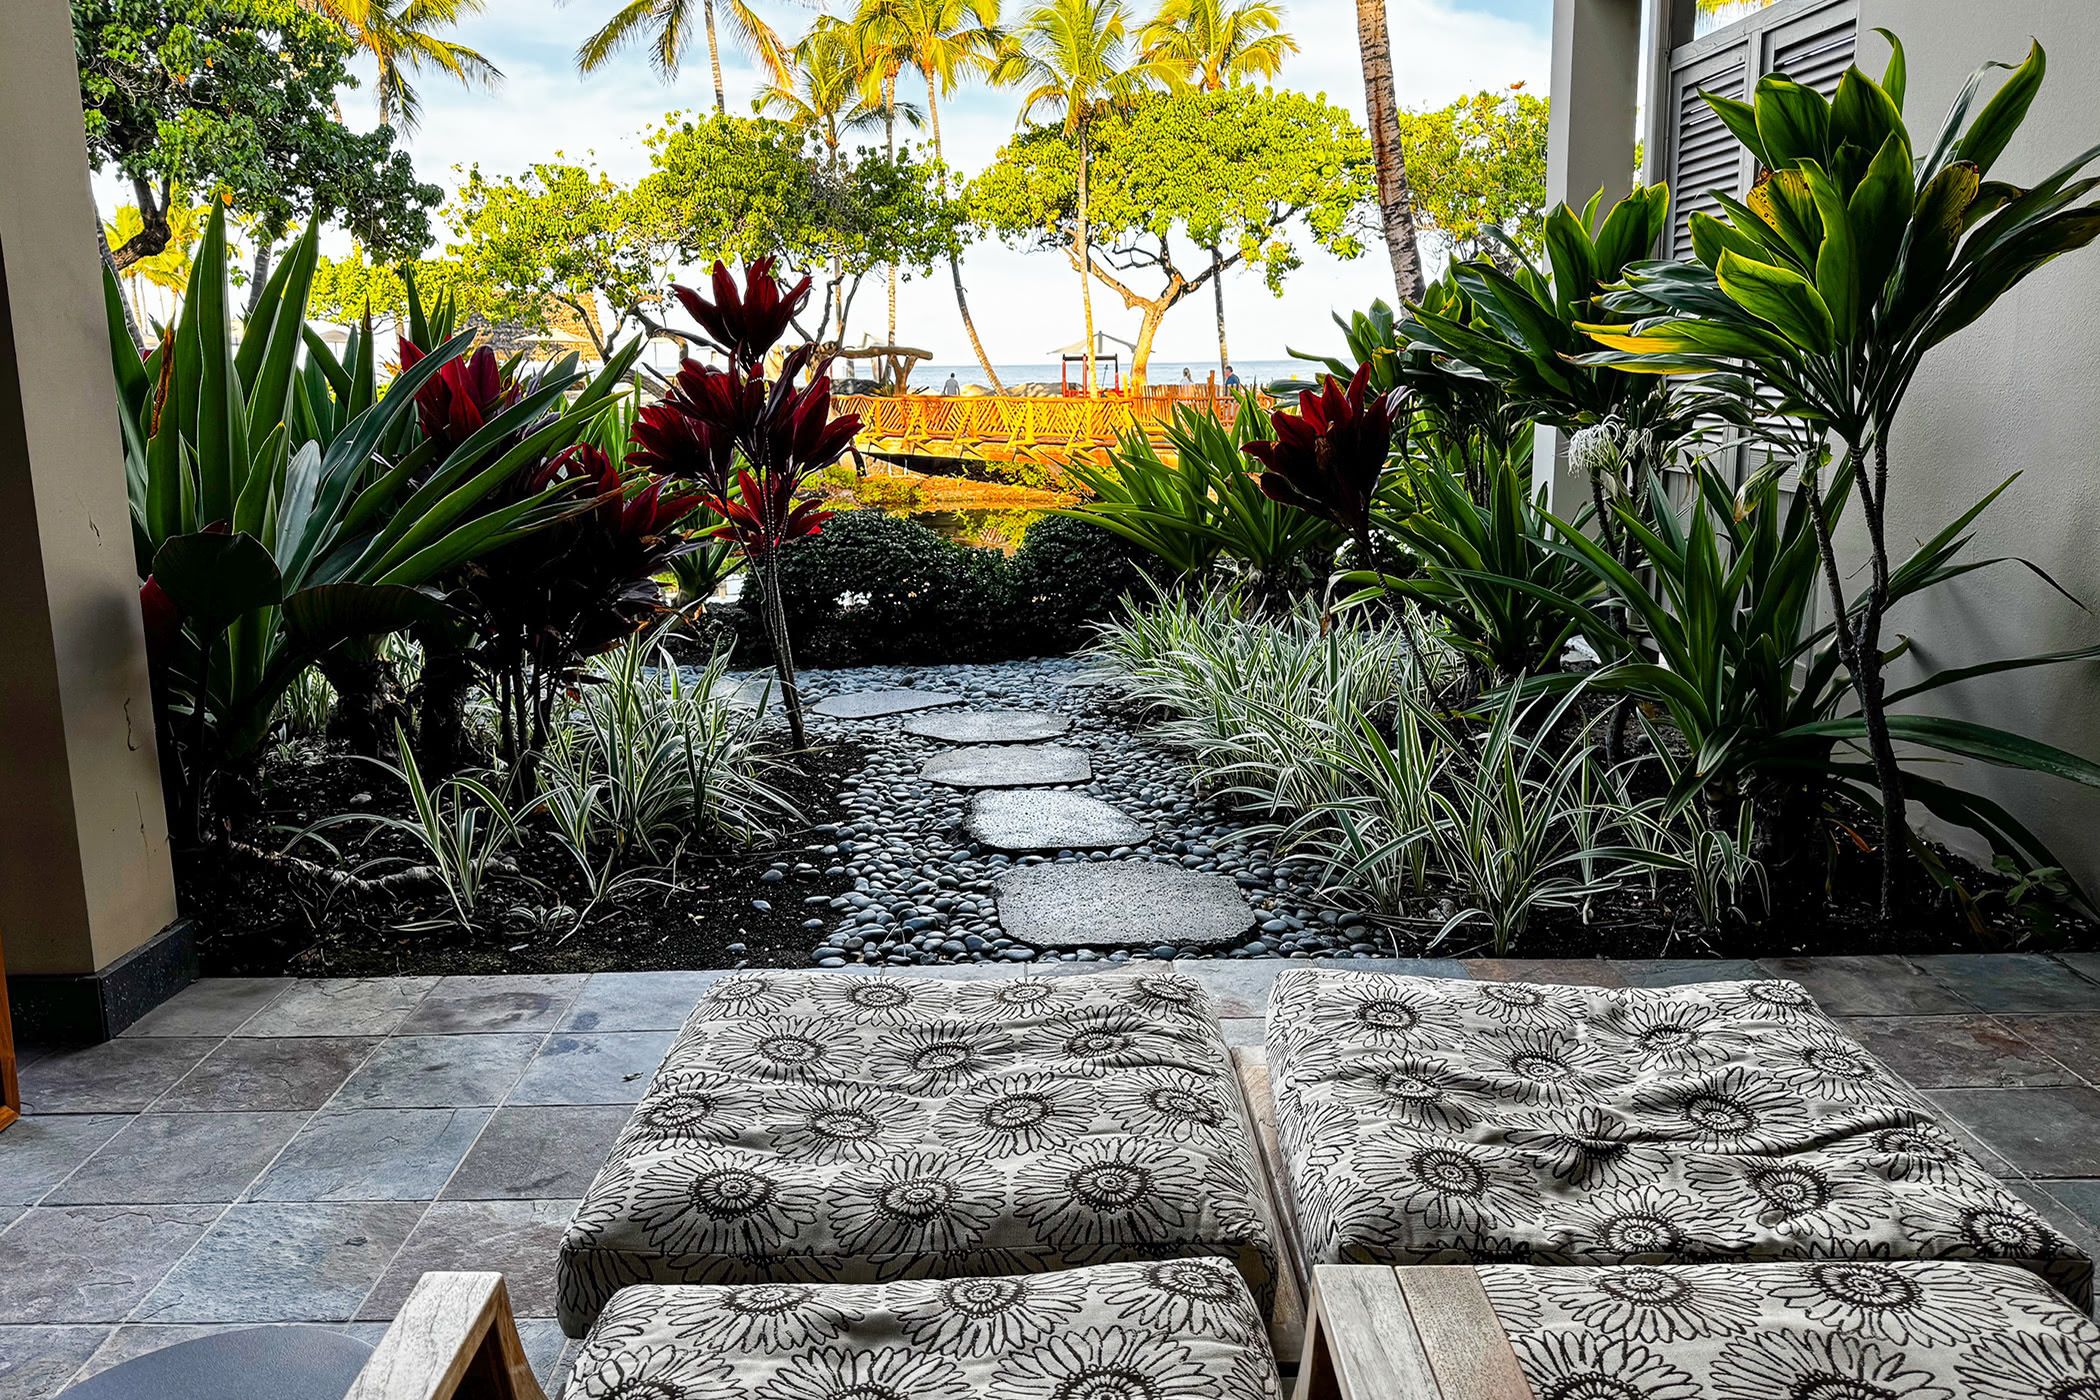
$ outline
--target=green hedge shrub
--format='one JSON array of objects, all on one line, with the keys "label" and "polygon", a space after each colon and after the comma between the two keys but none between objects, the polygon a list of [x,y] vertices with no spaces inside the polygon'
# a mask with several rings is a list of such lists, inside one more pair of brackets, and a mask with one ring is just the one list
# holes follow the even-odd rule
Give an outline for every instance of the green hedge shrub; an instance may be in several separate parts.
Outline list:
[{"label": "green hedge shrub", "polygon": [[[1121,596],[1141,583],[1140,551],[1088,522],[1049,516],[1033,524],[1013,557],[951,541],[919,522],[865,509],[839,513],[816,535],[785,545],[780,559],[783,603],[801,664],[820,667],[1000,660],[1070,652],[1087,640],[1087,624],[1111,617]],[[762,630],[748,607],[738,619],[739,654],[756,662],[766,656]]]}]

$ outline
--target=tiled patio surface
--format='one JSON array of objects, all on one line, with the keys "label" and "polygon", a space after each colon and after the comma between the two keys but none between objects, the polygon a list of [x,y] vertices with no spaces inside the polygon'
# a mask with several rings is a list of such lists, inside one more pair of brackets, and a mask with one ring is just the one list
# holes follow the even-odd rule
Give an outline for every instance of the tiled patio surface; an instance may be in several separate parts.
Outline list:
[{"label": "tiled patio surface", "polygon": [[[147,1350],[227,1326],[307,1320],[375,1338],[424,1269],[499,1268],[508,1276],[529,1351],[554,1391],[568,1355],[553,1318],[553,1259],[563,1225],[711,972],[325,981],[218,979],[195,984],[112,1043],[81,1049],[28,1047],[21,1072],[28,1117],[0,1135],[0,1400],[42,1400],[72,1380]],[[1768,974],[1796,978],[1973,1139],[1986,1164],[2087,1248],[2100,1248],[2100,954],[1808,959],[1749,962],[1351,962],[1346,966],[1453,976],[1649,985]],[[1214,989],[1234,1042],[1258,1042],[1270,983],[1287,961],[1179,963]],[[1017,976],[1011,966],[925,969],[949,976]],[[1061,964],[1047,971],[1078,974],[1100,966]]]}]

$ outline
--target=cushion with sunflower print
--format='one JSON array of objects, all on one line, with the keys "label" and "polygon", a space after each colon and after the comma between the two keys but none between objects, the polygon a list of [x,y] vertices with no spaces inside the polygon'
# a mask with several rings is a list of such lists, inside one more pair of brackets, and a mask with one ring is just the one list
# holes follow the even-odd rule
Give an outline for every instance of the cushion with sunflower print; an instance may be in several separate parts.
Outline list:
[{"label": "cushion with sunflower print", "polygon": [[562,1400],[810,1400],[814,1397],[850,1397],[854,1400],[1043,1400],[1047,1397],[1140,1397],[1144,1400],[1278,1400],[1278,1382],[1260,1313],[1239,1271],[1220,1259],[1201,1258],[1103,1265],[1060,1273],[858,1284],[773,1283],[629,1288],[607,1303],[578,1356]]},{"label": "cushion with sunflower print", "polygon": [[1799,1400],[1803,1397],[1858,1397],[1875,1400],[2066,1400],[2100,1395],[2100,1328],[2030,1272],[2002,1265],[1946,1260],[1829,1260],[1762,1264],[1632,1265],[1577,1270],[1487,1264],[1476,1271],[1526,1379],[1538,1397],[1621,1397],[1625,1400]]},{"label": "cushion with sunflower print", "polygon": [[819,972],[738,973],[715,983],[687,1021],[566,1230],[558,1265],[560,1320],[580,1337],[615,1291],[634,1283],[860,1283],[1042,1272],[1116,1261],[1218,1256],[1236,1263],[1266,1313],[1274,1305],[1275,1248],[1256,1150],[1219,1026],[1204,990],[1183,975],[1121,972],[977,982]]},{"label": "cushion with sunflower print", "polygon": [[1922,1101],[1825,1015],[1797,983],[1777,980],[1629,989],[1452,980],[1308,969],[1283,972],[1273,991],[1265,1032],[1281,1146],[1309,1263],[1427,1264],[1496,1261],[1557,1265],[1833,1258],[1965,1258],[2001,1261],[2037,1271],[2082,1307],[2090,1302],[2092,1262],[1975,1162]]}]

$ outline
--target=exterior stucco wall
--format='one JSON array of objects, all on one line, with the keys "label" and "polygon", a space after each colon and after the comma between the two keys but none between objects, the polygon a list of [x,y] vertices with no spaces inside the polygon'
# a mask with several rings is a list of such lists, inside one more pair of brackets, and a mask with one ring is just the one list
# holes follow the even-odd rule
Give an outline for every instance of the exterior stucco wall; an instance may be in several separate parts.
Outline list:
[{"label": "exterior stucco wall", "polygon": [[[2007,556],[2035,563],[2095,611],[2087,615],[2018,565],[1995,567],[1945,586],[1895,613],[1892,630],[1916,638],[1915,652],[1893,671],[1892,689],[1924,671],[2007,655],[2065,649],[2100,642],[2100,246],[2062,257],[2039,271],[1976,324],[1932,353],[1915,382],[1891,439],[1891,550],[1935,532],[2009,474],[2022,476],[1977,523],[1973,556]],[[1862,0],[1860,65],[1878,75],[1888,50],[1873,28],[1886,26],[1904,39],[1910,73],[1905,113],[1917,141],[1927,143],[1967,75],[1986,59],[2018,62],[2036,37],[2048,51],[2048,77],[2020,136],[1992,170],[1992,177],[2026,185],[2100,140],[2100,5],[2090,0],[2029,0],[1985,5],[1971,0]],[[1939,713],[2002,726],[2100,760],[2100,663],[2078,663],[1978,681],[1923,698]],[[2100,893],[2100,790],[1973,764],[1960,781],[2000,801],[2045,839],[2090,892]]]}]

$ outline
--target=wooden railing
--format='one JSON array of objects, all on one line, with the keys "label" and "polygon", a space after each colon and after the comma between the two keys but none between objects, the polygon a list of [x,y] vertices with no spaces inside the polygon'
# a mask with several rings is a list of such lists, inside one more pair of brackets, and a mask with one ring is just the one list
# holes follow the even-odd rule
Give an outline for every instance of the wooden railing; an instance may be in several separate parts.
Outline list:
[{"label": "wooden railing", "polygon": [[959,396],[842,396],[834,400],[834,412],[859,414],[862,426],[856,440],[863,452],[1061,463],[1076,453],[1106,454],[1131,430],[1142,432],[1157,446],[1165,447],[1164,431],[1179,403],[1209,409],[1228,425],[1237,416],[1239,401],[1222,393],[1212,397],[1197,385],[1194,393],[1179,385],[1134,394],[1095,397]]}]

